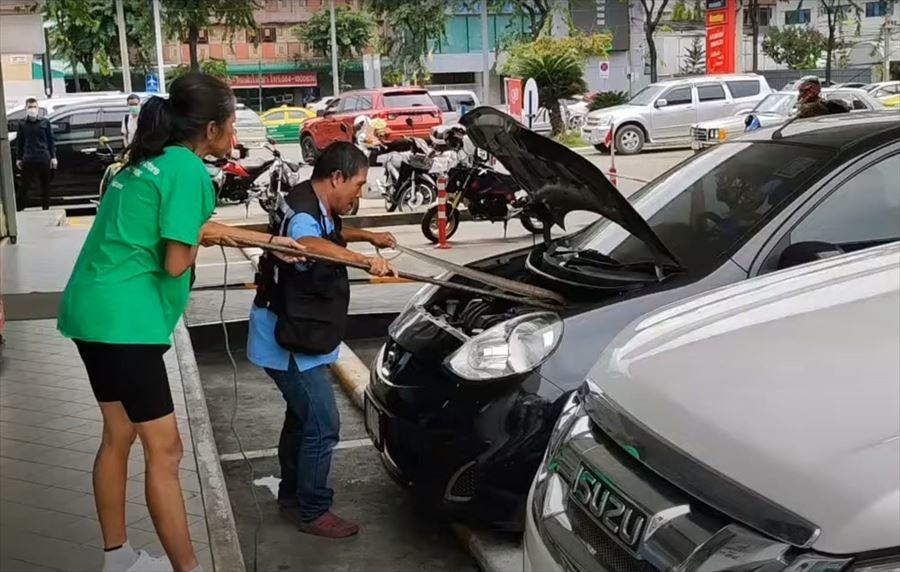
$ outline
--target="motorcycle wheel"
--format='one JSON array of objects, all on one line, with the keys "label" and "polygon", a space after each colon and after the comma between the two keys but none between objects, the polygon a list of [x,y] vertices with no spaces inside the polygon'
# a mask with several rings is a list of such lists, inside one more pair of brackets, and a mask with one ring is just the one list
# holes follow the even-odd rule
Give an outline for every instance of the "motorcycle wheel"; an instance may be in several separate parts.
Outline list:
[{"label": "motorcycle wheel", "polygon": [[437,191],[430,182],[422,179],[416,179],[415,189],[410,181],[400,190],[395,205],[402,212],[417,212],[430,205],[437,199]]},{"label": "motorcycle wheel", "polygon": [[[431,243],[439,243],[438,230],[438,206],[434,205],[423,214],[421,226],[423,234]],[[460,217],[458,210],[452,209],[448,214],[446,230],[446,238],[449,240],[455,233],[458,228]]]},{"label": "motorcycle wheel", "polygon": [[525,229],[533,234],[537,234],[539,235],[543,233],[543,225],[541,221],[535,218],[522,213],[519,218],[521,223]]}]

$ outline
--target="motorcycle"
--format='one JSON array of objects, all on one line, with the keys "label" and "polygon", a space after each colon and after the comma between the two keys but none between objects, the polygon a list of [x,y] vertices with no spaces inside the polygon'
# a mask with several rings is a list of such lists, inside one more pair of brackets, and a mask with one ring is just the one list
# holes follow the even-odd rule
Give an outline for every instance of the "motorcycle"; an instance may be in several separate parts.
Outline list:
[{"label": "motorcycle", "polygon": [[80,151],[86,155],[96,155],[105,167],[104,173],[101,179],[98,190],[98,200],[94,202],[99,205],[110,182],[115,175],[121,168],[124,163],[123,156],[115,152],[109,144],[109,139],[105,136],[101,136],[97,141],[103,148],[85,148]]},{"label": "motorcycle", "polygon": [[[450,238],[458,228],[460,220],[460,207],[464,204],[474,220],[487,220],[491,222],[503,222],[505,231],[508,221],[518,218],[525,229],[534,234],[543,234],[543,223],[529,212],[530,197],[515,181],[510,175],[499,172],[491,166],[482,154],[474,153],[470,164],[460,164],[450,169],[447,184],[446,221],[446,237]],[[438,243],[438,205],[433,205],[424,213],[421,224],[423,234],[430,242]]]},{"label": "motorcycle", "polygon": [[370,155],[370,164],[381,164],[384,168],[384,178],[374,182],[385,202],[385,210],[392,213],[398,209],[402,212],[415,212],[436,199],[436,179],[432,173],[435,163],[434,150],[421,138],[409,138],[392,142],[373,148]]}]

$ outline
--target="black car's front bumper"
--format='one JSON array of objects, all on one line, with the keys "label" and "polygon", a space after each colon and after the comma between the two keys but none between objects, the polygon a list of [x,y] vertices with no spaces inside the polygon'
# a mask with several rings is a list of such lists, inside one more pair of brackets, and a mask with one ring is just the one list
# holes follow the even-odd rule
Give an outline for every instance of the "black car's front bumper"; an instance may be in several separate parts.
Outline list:
[{"label": "black car's front bumper", "polygon": [[558,412],[559,390],[535,374],[512,384],[467,388],[441,368],[425,368],[405,364],[416,372],[412,385],[387,379],[382,372],[383,347],[370,368],[370,384],[366,391],[366,425],[388,471],[395,480],[411,489],[418,500],[438,508],[441,513],[454,520],[502,530],[521,530],[524,522],[525,501],[531,481],[540,463]]}]

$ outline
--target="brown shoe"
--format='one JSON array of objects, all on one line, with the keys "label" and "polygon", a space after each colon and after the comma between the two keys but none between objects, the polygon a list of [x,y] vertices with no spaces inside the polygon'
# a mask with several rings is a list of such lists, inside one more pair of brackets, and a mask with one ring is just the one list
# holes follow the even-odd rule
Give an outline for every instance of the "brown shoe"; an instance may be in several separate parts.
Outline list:
[{"label": "brown shoe", "polygon": [[336,539],[349,537],[355,535],[359,532],[359,526],[343,519],[330,512],[326,512],[315,520],[307,523],[300,523],[299,530],[304,533],[323,537]]}]

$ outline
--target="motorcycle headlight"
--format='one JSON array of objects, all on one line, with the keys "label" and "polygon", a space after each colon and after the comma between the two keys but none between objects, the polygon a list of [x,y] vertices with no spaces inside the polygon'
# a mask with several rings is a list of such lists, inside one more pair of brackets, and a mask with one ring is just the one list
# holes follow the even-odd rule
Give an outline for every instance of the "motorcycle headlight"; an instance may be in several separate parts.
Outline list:
[{"label": "motorcycle headlight", "polygon": [[484,381],[502,378],[531,371],[545,361],[557,347],[563,332],[563,323],[557,314],[550,312],[535,312],[495,325],[469,340],[445,360],[445,366],[456,375],[468,381]]}]

